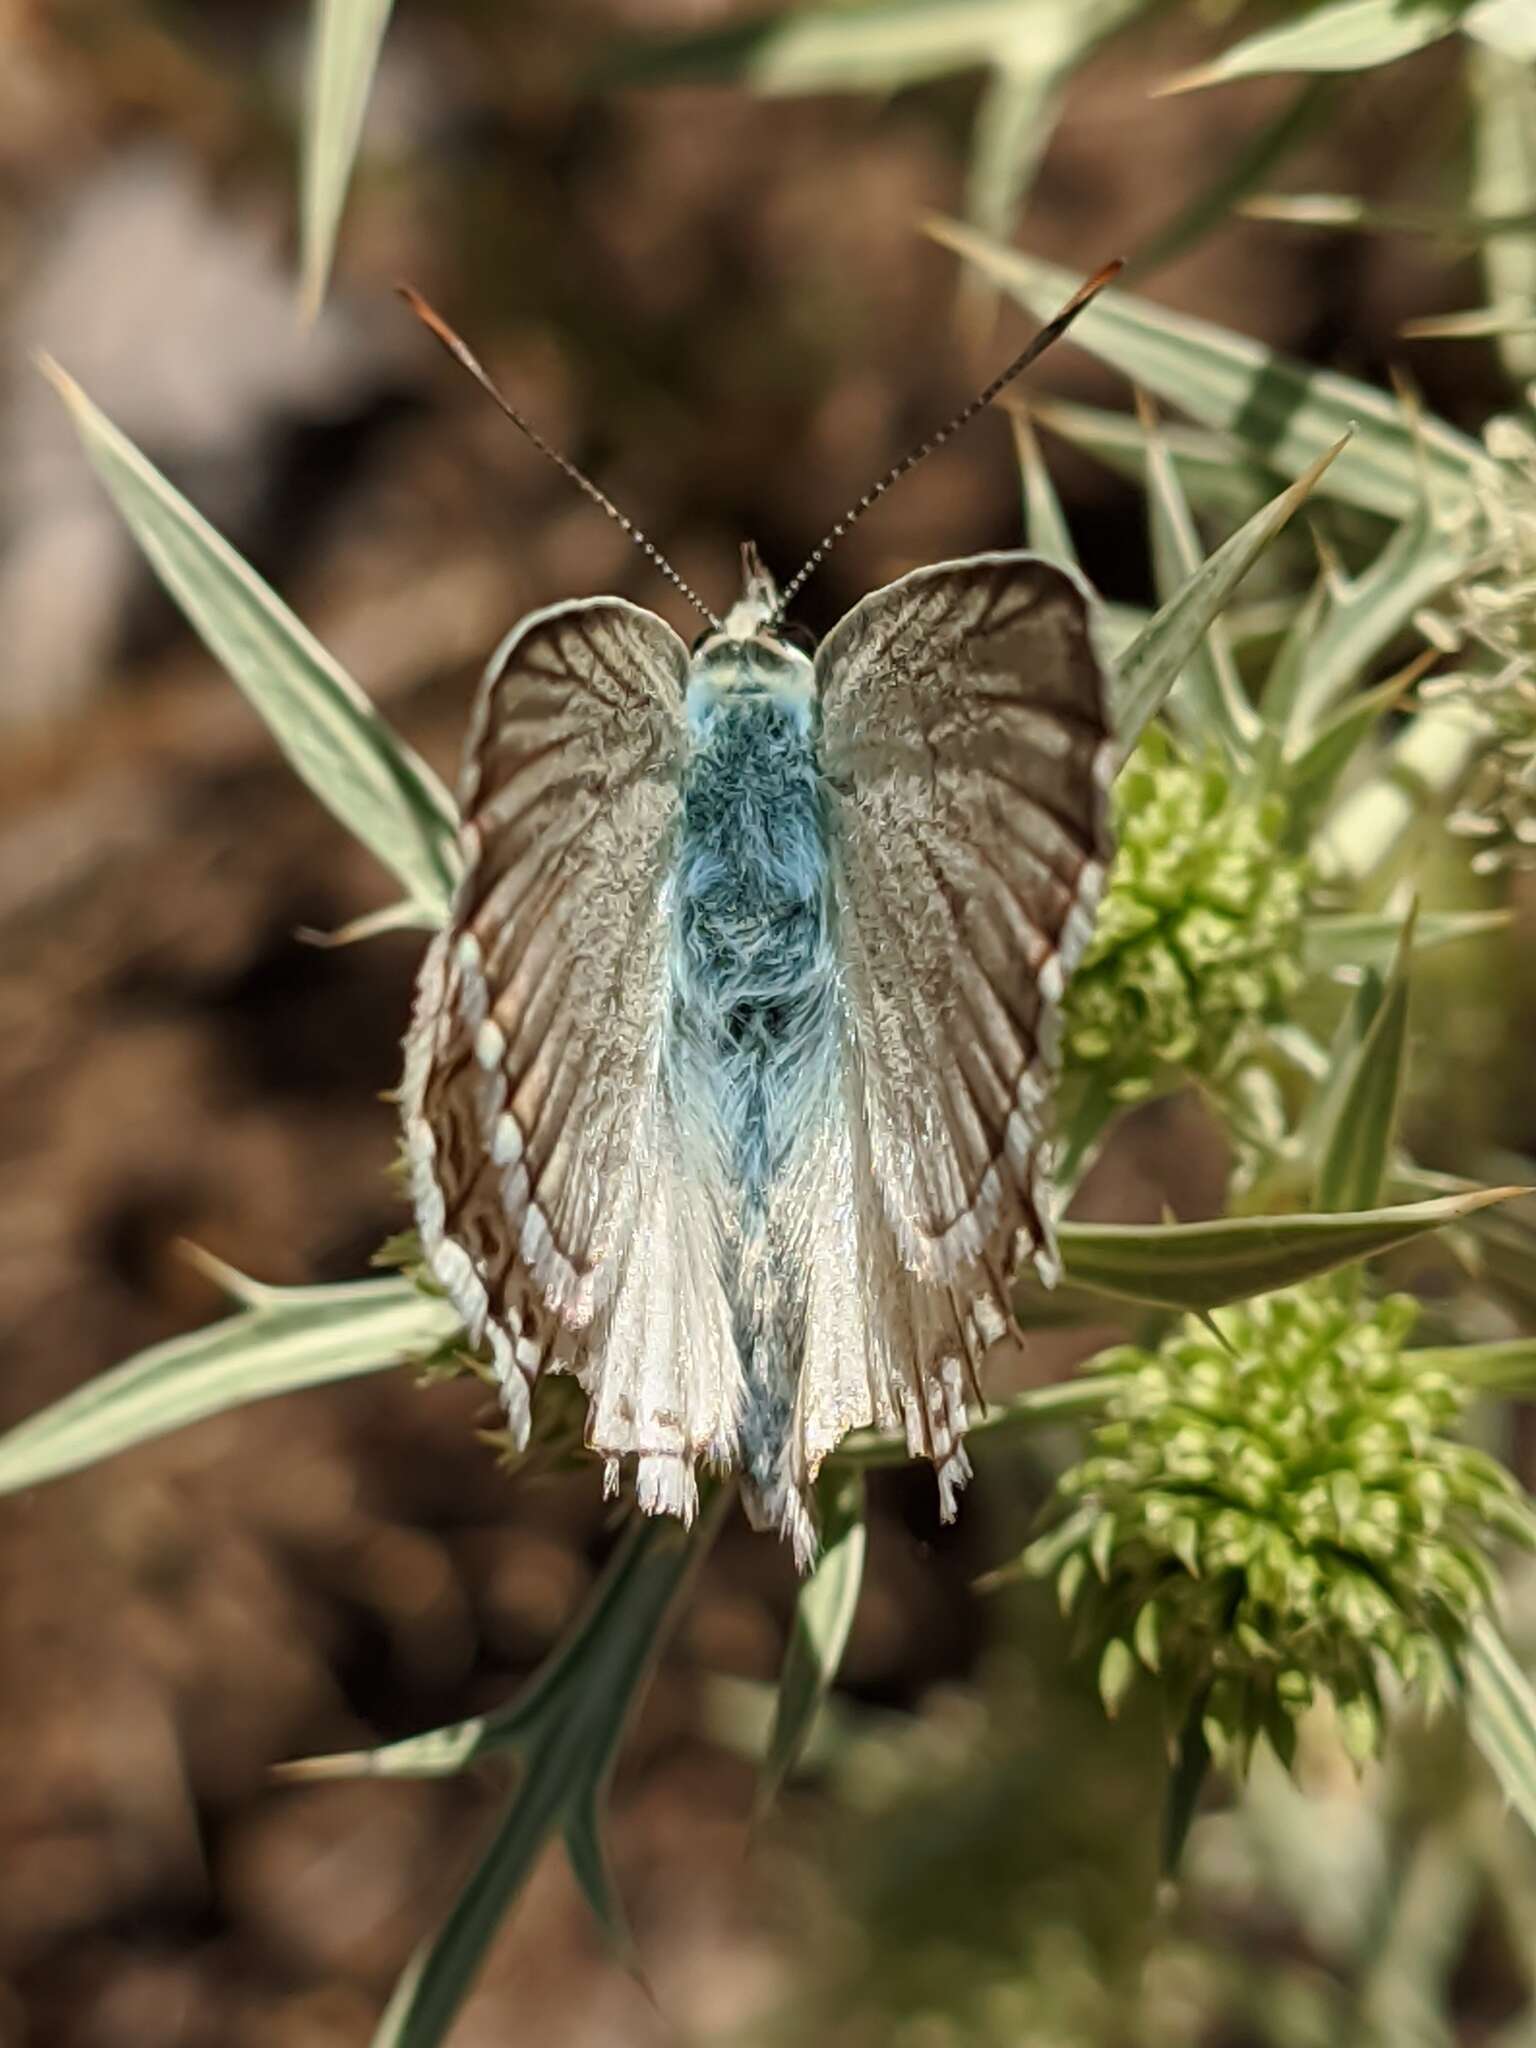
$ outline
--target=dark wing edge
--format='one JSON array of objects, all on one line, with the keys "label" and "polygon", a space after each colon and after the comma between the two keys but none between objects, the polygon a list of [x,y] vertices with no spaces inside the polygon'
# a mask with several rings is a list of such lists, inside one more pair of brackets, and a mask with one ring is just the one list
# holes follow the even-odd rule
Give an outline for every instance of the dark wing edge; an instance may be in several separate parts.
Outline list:
[{"label": "dark wing edge", "polygon": [[400,1094],[410,1190],[427,1265],[464,1320],[471,1342],[489,1345],[514,1441],[528,1443],[531,1388],[546,1365],[583,1372],[585,1334],[625,1256],[624,1221],[608,1212],[608,1191],[626,1187],[665,974],[658,901],[687,740],[682,701],[689,657],[666,622],[617,597],[549,607],[521,620],[491,658],[475,701],[460,784],[463,873],[444,929],[432,940],[419,975]]},{"label": "dark wing edge", "polygon": [[[826,782],[845,994],[849,1113],[858,1128],[856,1200],[868,1314],[879,1326],[873,1407],[901,1414],[911,1450],[936,1463],[946,1517],[969,1470],[963,1446],[966,1389],[977,1395],[985,1352],[1014,1332],[1009,1297],[1016,1270],[1031,1256],[1048,1285],[1057,1279],[1048,1111],[1059,1062],[1059,1013],[1069,977],[1088,944],[1111,853],[1107,797],[1115,762],[1092,592],[1077,574],[1020,550],[922,568],[864,599],[831,632],[818,655],[821,765]],[[809,1387],[805,1407],[840,1413],[847,1397]]]}]

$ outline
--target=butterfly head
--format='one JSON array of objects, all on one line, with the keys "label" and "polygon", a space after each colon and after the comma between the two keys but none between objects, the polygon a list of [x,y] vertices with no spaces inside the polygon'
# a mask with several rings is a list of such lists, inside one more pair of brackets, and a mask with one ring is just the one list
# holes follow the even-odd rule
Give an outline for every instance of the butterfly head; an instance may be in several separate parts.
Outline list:
[{"label": "butterfly head", "polygon": [[724,637],[738,641],[749,640],[767,628],[778,608],[779,596],[775,581],[763,562],[755,543],[749,540],[742,543],[742,594],[726,615],[722,630]]},{"label": "butterfly head", "polygon": [[743,582],[742,593],[719,626],[702,634],[694,645],[695,660],[717,658],[749,684],[773,684],[776,672],[786,669],[810,671],[809,658],[793,629],[786,630],[780,618],[781,600],[775,580],[762,561],[755,543],[748,541],[742,545]]}]

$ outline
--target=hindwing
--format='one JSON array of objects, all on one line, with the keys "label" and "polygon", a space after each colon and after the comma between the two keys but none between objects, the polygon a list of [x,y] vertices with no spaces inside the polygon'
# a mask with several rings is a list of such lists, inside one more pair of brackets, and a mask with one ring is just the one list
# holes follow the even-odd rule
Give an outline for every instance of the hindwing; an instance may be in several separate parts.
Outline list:
[{"label": "hindwing", "polygon": [[800,1427],[809,1465],[850,1423],[890,1411],[904,1418],[910,1444],[940,1465],[947,1500],[967,1469],[959,1441],[980,1355],[1011,1328],[1008,1291],[1018,1265],[1031,1256],[1047,1281],[1056,1277],[1047,1118],[1065,983],[1087,943],[1108,860],[1107,791],[1112,761],[1104,674],[1094,649],[1090,596],[1074,575],[1028,554],[1008,552],[920,570],[863,600],[828,636],[817,656],[820,730],[844,1015],[847,1163],[853,1198],[840,1234],[861,1278],[858,1309],[846,1307],[847,1282],[828,1272],[819,1283],[830,1309],[808,1335]]}]

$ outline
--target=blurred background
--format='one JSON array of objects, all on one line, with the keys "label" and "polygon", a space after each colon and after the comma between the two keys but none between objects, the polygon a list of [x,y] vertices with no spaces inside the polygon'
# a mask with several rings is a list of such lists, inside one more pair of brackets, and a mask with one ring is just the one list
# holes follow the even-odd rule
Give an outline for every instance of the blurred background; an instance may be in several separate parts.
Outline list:
[{"label": "blurred background", "polygon": [[[731,599],[744,535],[786,576],[867,484],[1020,345],[1022,323],[968,296],[921,216],[960,207],[977,80],[966,74],[896,92],[768,100],[728,85],[593,85],[593,61],[634,36],[731,24],[731,0],[450,0],[399,7],[385,46],[330,301],[312,328],[297,315],[292,231],[305,9],[225,0],[0,0],[0,1427],[221,1306],[182,1238],[275,1282],[352,1277],[400,1223],[388,1106],[420,941],[406,934],[330,952],[297,941],[387,903],[388,882],[300,788],[140,563],[29,356],[45,348],[230,537],[450,779],[478,664],[522,611],[560,598],[617,589],[694,630],[681,599],[449,366],[390,291],[406,277],[458,324],[517,402],[638,521],[717,610]],[[1046,1441],[989,1462],[956,1529],[941,1530],[927,1470],[876,1475],[870,1568],[839,1692],[809,1775],[752,1831],[752,1759],[794,1589],[787,1555],[732,1525],[709,1563],[626,1752],[615,1793],[614,1854],[651,1996],[606,1955],[558,1855],[523,1899],[454,2038],[458,2042],[955,2044],[1442,2041],[1424,2019],[1336,1999],[1362,1892],[1405,1802],[1462,1799],[1467,1762],[1448,1736],[1385,1793],[1319,1755],[1306,1803],[1273,1773],[1202,1832],[1180,1903],[1156,1886],[1161,1744],[1149,1724],[1107,1724],[1042,1592],[976,1596],[970,1582],[1020,1544],[1057,1455]],[[477,1437],[483,1394],[395,1374],[252,1407],[0,1505],[0,2042],[36,2048],[349,2048],[366,2041],[393,1978],[473,1862],[496,1794],[486,1782],[275,1788],[275,1761],[430,1727],[505,1699],[550,1647],[612,1543],[595,1473],[508,1484]],[[1429,242],[1340,240],[1252,222],[1226,225],[1145,281],[1153,297],[1377,381],[1406,366],[1437,412],[1473,431],[1506,390],[1487,344],[1405,343],[1400,322],[1478,301],[1469,267]],[[1019,231],[1031,250],[1085,268],[1144,247],[1282,102],[1280,80],[1168,100],[1150,90],[1218,46],[1215,15],[1180,5],[1153,11],[1077,71]],[[1017,541],[1020,492],[1006,421],[986,417],[863,522],[806,591],[802,616],[819,630],[865,590],[918,563]],[[1361,82],[1291,164],[1298,185],[1413,201],[1455,137],[1454,51],[1442,44]],[[1222,1161],[1194,1105],[1174,1100],[1133,1119],[1086,1191],[1100,1216],[1209,1213]],[[1425,1887],[1403,1940],[1451,1939],[1454,2039],[1488,2041],[1518,2001],[1509,1925]],[[1139,495],[1057,444],[1050,456],[1089,570],[1111,597],[1147,600]],[[1038,387],[1118,406],[1125,391],[1068,343],[1038,371]],[[1072,1352],[1039,1339],[1028,1371],[1063,1371]],[[1457,1811],[1497,1820],[1492,1790],[1476,1782]]]}]

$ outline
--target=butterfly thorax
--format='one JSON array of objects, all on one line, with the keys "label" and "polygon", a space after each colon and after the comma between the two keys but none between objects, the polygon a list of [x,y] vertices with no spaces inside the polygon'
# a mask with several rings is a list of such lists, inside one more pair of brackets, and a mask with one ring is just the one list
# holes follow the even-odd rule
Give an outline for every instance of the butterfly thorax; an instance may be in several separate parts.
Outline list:
[{"label": "butterfly thorax", "polygon": [[779,1190],[818,1127],[835,1061],[835,995],[826,828],[816,763],[810,666],[798,653],[754,639],[717,641],[694,659],[686,702],[690,740],[675,871],[668,1079],[683,1126],[705,1134],[723,1172],[721,1231],[743,1377],[740,1461],[750,1484],[771,1497],[790,1428],[804,1309],[793,1280],[799,1266],[781,1240]]}]

